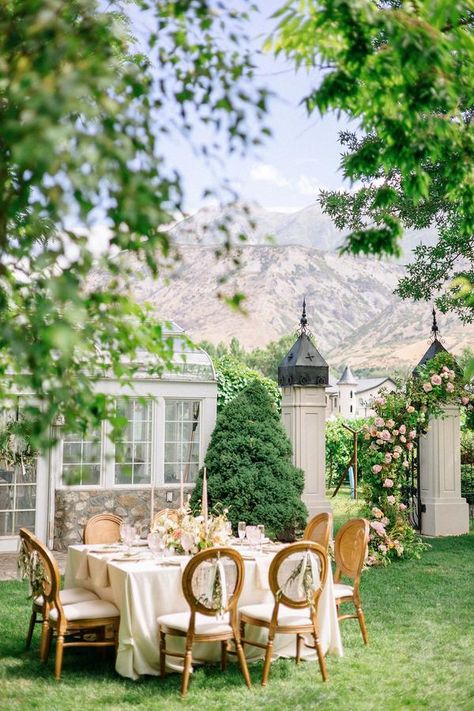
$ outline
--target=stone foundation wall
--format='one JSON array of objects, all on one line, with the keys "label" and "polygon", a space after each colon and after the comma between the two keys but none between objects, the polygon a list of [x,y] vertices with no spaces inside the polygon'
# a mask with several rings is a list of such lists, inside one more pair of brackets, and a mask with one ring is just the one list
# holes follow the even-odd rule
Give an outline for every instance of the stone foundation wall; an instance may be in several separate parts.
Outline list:
[{"label": "stone foundation wall", "polygon": [[[63,489],[55,491],[54,550],[67,550],[68,545],[81,543],[84,526],[90,517],[99,513],[108,512],[113,513],[123,518],[125,522],[136,525],[143,534],[149,530],[150,518],[150,490],[122,490],[118,489],[94,491],[72,490]],[[179,490],[172,490],[173,501],[166,501],[166,495],[171,490],[161,489],[155,489],[154,504],[154,512],[164,508],[177,508],[179,504]],[[191,493],[192,487],[186,487],[186,494]]]}]

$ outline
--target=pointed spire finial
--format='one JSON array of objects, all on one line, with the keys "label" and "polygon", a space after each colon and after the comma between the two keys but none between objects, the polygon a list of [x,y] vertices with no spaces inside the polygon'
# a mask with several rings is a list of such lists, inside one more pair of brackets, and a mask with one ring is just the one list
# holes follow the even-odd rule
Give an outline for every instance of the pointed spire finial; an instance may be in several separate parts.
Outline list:
[{"label": "pointed spire finial", "polygon": [[433,335],[433,340],[438,340],[439,329],[437,324],[436,315],[436,311],[434,307],[433,308],[432,313],[433,319],[432,326],[431,330]]},{"label": "pointed spire finial", "polygon": [[305,333],[307,329],[307,322],[308,324],[306,313],[306,300],[304,296],[303,300],[302,315],[300,321],[300,332]]}]

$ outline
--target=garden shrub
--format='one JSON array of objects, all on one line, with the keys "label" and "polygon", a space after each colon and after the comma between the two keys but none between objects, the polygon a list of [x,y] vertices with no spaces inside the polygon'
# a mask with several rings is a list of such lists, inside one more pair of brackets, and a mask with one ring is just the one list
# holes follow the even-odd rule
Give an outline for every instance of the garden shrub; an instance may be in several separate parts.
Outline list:
[{"label": "garden shrub", "polygon": [[232,400],[245,388],[251,383],[256,382],[260,383],[265,389],[279,412],[281,400],[281,393],[276,382],[271,379],[266,377],[259,372],[248,367],[229,355],[224,355],[215,362],[216,373],[218,385],[217,405],[219,411]]},{"label": "garden shrub", "polygon": [[[205,460],[208,480],[208,498],[210,507],[220,504],[229,509],[228,514],[235,530],[239,521],[244,521],[248,524],[264,524],[269,534],[282,538],[291,537],[297,529],[304,526],[308,512],[301,499],[304,486],[304,473],[291,463],[291,444],[284,430],[274,402],[261,382],[253,381],[223,408],[219,414]],[[194,510],[199,509],[202,491],[202,469],[190,502]]]}]

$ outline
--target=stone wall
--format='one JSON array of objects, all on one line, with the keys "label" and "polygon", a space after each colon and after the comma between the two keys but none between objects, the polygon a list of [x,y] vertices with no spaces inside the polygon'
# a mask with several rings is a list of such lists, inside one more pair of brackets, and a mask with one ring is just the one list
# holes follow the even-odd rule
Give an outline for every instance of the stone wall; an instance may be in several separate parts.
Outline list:
[{"label": "stone wall", "polygon": [[[142,534],[148,531],[150,522],[150,489],[142,490],[119,489],[107,490],[77,490],[58,489],[55,493],[54,550],[67,550],[68,545],[82,543],[82,535],[85,524],[90,517],[99,513],[106,512],[114,513],[122,518],[128,523],[137,525]],[[154,504],[154,512],[164,508],[176,508],[179,504],[179,490],[172,490],[173,501],[166,501],[166,495],[171,490],[155,489]],[[186,495],[191,492],[191,488],[186,487]]]}]

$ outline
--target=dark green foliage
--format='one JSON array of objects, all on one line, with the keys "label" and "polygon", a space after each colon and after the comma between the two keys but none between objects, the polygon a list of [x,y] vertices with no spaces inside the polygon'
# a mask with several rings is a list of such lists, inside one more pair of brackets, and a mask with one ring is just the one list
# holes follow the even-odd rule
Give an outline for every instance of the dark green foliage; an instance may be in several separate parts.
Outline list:
[{"label": "dark green foliage", "polygon": [[218,359],[215,364],[218,387],[217,405],[219,411],[239,394],[249,384],[253,382],[259,382],[265,389],[278,410],[280,409],[281,393],[275,382],[265,377],[259,372],[248,367],[231,355],[225,355]]},{"label": "dark green foliage", "polygon": [[[235,530],[240,519],[249,524],[264,524],[271,534],[284,537],[304,525],[308,513],[300,498],[304,487],[304,473],[291,464],[291,445],[281,423],[278,413],[265,388],[259,382],[252,382],[221,411],[204,461],[207,468],[209,505],[214,506],[219,503],[229,508],[229,516]],[[190,503],[194,509],[199,508],[202,491],[202,470]]]}]

